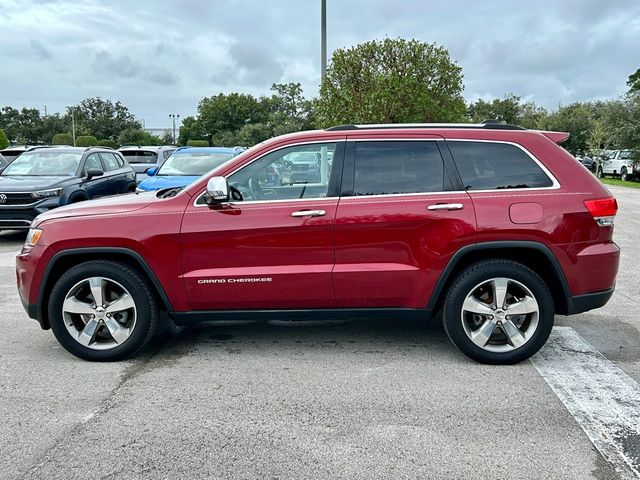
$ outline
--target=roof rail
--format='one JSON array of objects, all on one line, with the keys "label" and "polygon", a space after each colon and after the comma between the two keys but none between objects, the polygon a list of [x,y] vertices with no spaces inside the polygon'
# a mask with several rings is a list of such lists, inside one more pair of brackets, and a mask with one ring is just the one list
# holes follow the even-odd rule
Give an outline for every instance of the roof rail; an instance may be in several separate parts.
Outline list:
[{"label": "roof rail", "polygon": [[91,149],[101,149],[116,150],[112,147],[104,146],[94,145],[96,146],[88,146],[85,151],[87,151]]},{"label": "roof rail", "polygon": [[525,128],[518,126],[501,123],[496,120],[486,120],[479,124],[465,123],[418,123],[396,124],[369,124],[347,125],[340,125],[332,127],[326,129],[326,131],[344,131],[366,129],[388,129],[411,128],[419,128],[432,129],[436,128],[457,129],[488,129],[511,130],[526,130]]}]

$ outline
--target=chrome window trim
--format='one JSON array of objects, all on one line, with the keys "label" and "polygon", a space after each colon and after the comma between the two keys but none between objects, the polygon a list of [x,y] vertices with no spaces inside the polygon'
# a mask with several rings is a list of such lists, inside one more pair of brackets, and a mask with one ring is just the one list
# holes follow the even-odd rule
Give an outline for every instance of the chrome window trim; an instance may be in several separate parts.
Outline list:
[{"label": "chrome window trim", "polygon": [[[235,173],[270,154],[286,148],[302,145],[310,145],[328,143],[334,143],[345,142],[344,138],[339,139],[311,141],[299,142],[285,145],[268,151],[252,160],[248,163],[239,167],[226,175],[225,178],[227,178],[235,174]],[[226,202],[233,205],[242,204],[268,203],[281,202],[289,202],[315,200],[318,200],[334,198],[341,198],[339,197],[317,197],[317,198],[278,200],[261,200],[242,202]],[[206,204],[197,204],[201,197],[206,193],[206,189],[196,196],[193,205],[195,208],[208,207],[210,206]]]},{"label": "chrome window trim", "polygon": [[[405,141],[423,141],[468,142],[495,143],[512,145],[520,149],[536,163],[552,182],[552,186],[546,187],[474,190],[462,190],[393,194],[385,194],[352,196],[281,200],[265,200],[241,202],[228,202],[233,205],[293,202],[314,200],[319,201],[337,198],[344,200],[351,200],[371,198],[406,197],[432,195],[449,195],[465,193],[469,194],[478,193],[488,193],[531,192],[560,189],[561,185],[554,175],[526,148],[515,142],[499,140],[475,139],[448,139],[434,133],[438,138],[430,137],[426,138],[406,137],[363,138],[349,138],[337,140],[324,140],[308,142],[300,142],[283,146],[268,152],[229,173],[225,178],[229,177],[241,169],[271,153],[288,147],[311,144],[347,142]],[[201,194],[197,195],[193,203],[194,208],[208,207],[208,205],[198,205],[197,201],[205,194],[204,190]]]},{"label": "chrome window trim", "polygon": [[[506,189],[465,190],[468,194],[475,193],[500,192],[534,191],[543,190],[556,190],[562,188],[559,182],[555,177],[546,167],[543,163],[538,160],[531,152],[521,145],[517,143],[508,141],[494,140],[468,139],[446,139],[446,143],[453,142],[470,142],[491,143],[506,144],[514,146],[520,149],[536,163],[552,182],[552,186],[546,187],[520,188]],[[454,164],[456,160],[454,156]]]}]

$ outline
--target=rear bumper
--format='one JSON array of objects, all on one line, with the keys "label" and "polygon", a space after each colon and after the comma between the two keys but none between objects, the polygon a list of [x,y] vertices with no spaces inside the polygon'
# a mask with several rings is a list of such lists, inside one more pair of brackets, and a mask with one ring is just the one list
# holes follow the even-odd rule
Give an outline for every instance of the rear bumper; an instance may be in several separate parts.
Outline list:
[{"label": "rear bumper", "polygon": [[578,314],[604,306],[609,300],[613,294],[615,287],[613,287],[607,290],[591,293],[571,297],[571,303],[569,307],[568,315]]}]

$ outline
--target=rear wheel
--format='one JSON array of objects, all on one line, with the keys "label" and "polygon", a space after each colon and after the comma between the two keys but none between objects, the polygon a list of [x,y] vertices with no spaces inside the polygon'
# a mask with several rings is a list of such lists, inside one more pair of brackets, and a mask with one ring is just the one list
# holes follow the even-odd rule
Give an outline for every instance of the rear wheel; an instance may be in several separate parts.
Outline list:
[{"label": "rear wheel", "polygon": [[554,307],[552,296],[546,284],[541,277],[524,265],[513,261],[495,259],[476,263],[464,270],[455,281],[445,300],[443,322],[448,335],[454,344],[467,356],[482,363],[501,364],[513,364],[528,358],[539,350],[546,341],[553,325]]},{"label": "rear wheel", "polygon": [[62,275],[52,290],[48,308],[51,327],[60,344],[71,353],[81,358],[94,361],[110,361],[124,359],[134,354],[146,344],[152,336],[156,328],[158,316],[158,310],[155,299],[146,282],[135,270],[124,264],[108,261],[92,261],[80,264],[72,268]]},{"label": "rear wheel", "polygon": [[621,180],[626,181],[630,180],[629,179],[628,172],[626,168],[627,167],[623,167],[620,174],[621,176]]}]

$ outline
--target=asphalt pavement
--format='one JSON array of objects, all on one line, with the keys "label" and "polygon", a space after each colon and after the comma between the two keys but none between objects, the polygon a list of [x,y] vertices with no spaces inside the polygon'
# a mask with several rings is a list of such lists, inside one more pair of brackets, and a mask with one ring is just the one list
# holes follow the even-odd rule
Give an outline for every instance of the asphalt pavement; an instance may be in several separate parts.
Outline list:
[{"label": "asphalt pavement", "polygon": [[[621,380],[632,395],[640,380],[640,322],[637,290],[640,282],[640,189],[612,188],[621,209],[616,221],[615,240],[622,248],[622,262],[616,292],[606,307],[573,317],[557,317],[553,341],[534,361],[506,367],[480,365],[465,358],[448,340],[440,324],[392,320],[320,322],[219,323],[202,325],[159,336],[145,352],[130,361],[97,364],[78,360],[60,347],[50,331],[44,331],[24,313],[15,288],[14,260],[25,234],[0,232],[0,479],[146,478],[151,479],[381,478],[582,479],[634,478],[634,466],[640,465],[640,425],[610,442],[618,442],[628,468],[605,447],[610,439],[603,429],[604,446],[598,440],[599,431],[580,410],[590,405],[570,400],[592,393],[597,381],[603,396],[597,407],[609,411],[635,406],[616,397]],[[581,369],[582,359],[592,359],[594,375],[567,380],[567,367]],[[576,344],[568,348],[562,343],[566,337]]]}]

